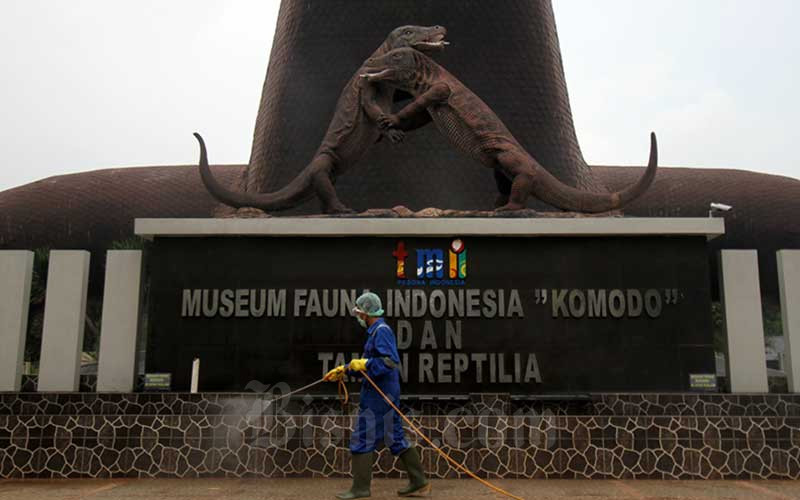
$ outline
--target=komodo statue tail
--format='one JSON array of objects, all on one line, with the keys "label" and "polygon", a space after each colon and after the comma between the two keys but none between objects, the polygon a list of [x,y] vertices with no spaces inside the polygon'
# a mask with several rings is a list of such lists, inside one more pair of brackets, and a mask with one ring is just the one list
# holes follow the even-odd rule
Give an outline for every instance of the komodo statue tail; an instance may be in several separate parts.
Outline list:
[{"label": "komodo statue tail", "polygon": [[199,169],[202,180],[209,193],[218,201],[234,208],[246,207],[272,211],[290,208],[304,199],[313,195],[312,180],[306,169],[293,179],[288,185],[277,191],[269,193],[234,192],[219,183],[213,175],[209,166],[205,142],[200,134],[194,133],[200,145],[200,154]]},{"label": "komodo statue tail", "polygon": [[564,184],[544,169],[540,169],[534,183],[533,192],[536,197],[553,206],[570,211],[589,213],[601,213],[621,208],[638,198],[647,191],[654,179],[658,168],[658,152],[657,141],[655,133],[651,133],[651,142],[649,164],[644,174],[637,183],[621,191],[610,193],[598,193],[583,191]]}]

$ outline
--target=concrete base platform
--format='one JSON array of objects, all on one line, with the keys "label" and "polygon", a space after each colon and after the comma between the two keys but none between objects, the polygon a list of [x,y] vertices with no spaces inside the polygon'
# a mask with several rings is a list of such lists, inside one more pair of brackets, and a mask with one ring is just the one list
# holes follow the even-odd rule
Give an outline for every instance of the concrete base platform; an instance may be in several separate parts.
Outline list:
[{"label": "concrete base platform", "polygon": [[[332,499],[335,492],[346,490],[350,484],[348,480],[332,479],[177,479],[123,480],[52,480],[0,481],[0,500],[69,500],[78,499],[111,500],[137,499],[158,500],[181,499],[278,500],[300,499],[305,500]],[[688,500],[713,499],[800,499],[800,483],[791,481],[606,481],[573,480],[553,481],[518,480],[500,480],[495,484],[527,500],[560,499],[654,499],[677,498]],[[431,498],[473,499],[477,498],[498,499],[503,498],[472,480],[436,480]],[[376,480],[373,485],[373,499],[398,499],[394,491],[405,483],[399,480]]]}]

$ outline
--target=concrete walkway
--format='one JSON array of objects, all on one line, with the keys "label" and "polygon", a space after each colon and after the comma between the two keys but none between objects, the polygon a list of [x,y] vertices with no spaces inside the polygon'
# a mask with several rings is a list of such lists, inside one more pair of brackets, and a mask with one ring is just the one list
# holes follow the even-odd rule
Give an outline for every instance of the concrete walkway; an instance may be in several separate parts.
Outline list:
[{"label": "concrete walkway", "polygon": [[[235,500],[331,500],[335,492],[346,490],[350,481],[321,479],[262,480],[256,479],[223,479],[151,480],[121,479],[117,480],[52,480],[0,481],[0,499],[5,500],[118,500],[216,499]],[[562,499],[638,499],[757,499],[772,500],[800,499],[800,482],[780,481],[759,482],[743,481],[579,481],[553,480],[549,481],[505,480],[497,481],[498,485],[527,500]],[[432,498],[455,499],[498,499],[504,498],[489,491],[474,481],[460,480],[436,480]],[[373,499],[395,499],[394,490],[404,483],[398,480],[377,480],[373,486]]]}]

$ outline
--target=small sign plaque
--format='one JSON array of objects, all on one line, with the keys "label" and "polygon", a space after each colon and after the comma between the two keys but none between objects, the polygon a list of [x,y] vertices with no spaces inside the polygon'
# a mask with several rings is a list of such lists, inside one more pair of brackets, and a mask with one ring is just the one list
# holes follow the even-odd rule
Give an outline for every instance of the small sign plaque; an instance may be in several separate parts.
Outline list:
[{"label": "small sign plaque", "polygon": [[715,374],[690,374],[690,388],[692,391],[703,392],[717,392],[717,379]]},{"label": "small sign plaque", "polygon": [[146,373],[144,381],[144,390],[154,392],[167,392],[171,390],[171,373]]}]

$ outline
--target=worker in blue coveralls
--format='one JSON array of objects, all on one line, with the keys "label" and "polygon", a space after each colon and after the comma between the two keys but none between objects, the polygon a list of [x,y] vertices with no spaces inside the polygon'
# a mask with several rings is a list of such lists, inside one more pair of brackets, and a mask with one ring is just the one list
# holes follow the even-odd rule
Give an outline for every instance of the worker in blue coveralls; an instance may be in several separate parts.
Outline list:
[{"label": "worker in blue coveralls", "polygon": [[[374,455],[377,446],[381,440],[404,465],[409,477],[409,485],[396,493],[400,496],[414,496],[427,493],[431,488],[422,470],[418,451],[405,440],[401,418],[372,386],[364,378],[361,389],[359,411],[356,426],[352,433],[351,444],[353,485],[349,491],[335,496],[343,500],[369,497]],[[361,327],[366,328],[367,338],[362,359],[354,359],[348,365],[334,368],[324,378],[329,381],[339,381],[346,375],[359,376],[360,372],[366,372],[395,405],[399,406],[400,388],[399,356],[394,332],[382,317],[384,313],[380,299],[375,293],[363,293],[357,300],[353,313]]]}]

